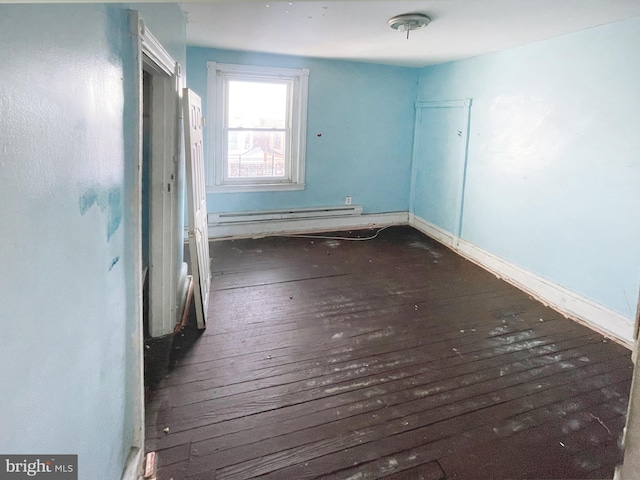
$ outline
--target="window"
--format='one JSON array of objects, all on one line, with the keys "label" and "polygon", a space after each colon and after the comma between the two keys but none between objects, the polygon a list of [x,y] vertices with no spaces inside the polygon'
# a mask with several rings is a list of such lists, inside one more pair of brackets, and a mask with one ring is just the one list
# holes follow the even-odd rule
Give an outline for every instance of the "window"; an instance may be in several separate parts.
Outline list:
[{"label": "window", "polygon": [[207,177],[209,190],[216,192],[225,191],[230,192],[304,189],[304,180],[308,70],[225,64],[208,62],[208,93],[209,131],[212,156],[209,160]]}]

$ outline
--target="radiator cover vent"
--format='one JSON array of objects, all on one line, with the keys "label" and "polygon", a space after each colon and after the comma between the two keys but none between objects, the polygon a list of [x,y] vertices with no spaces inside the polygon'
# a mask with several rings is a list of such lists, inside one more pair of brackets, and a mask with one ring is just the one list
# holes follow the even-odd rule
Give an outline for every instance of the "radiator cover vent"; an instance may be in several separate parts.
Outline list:
[{"label": "radiator cover vent", "polygon": [[321,207],[260,211],[217,213],[208,213],[208,225],[217,225],[247,223],[268,222],[281,220],[326,218],[350,216],[357,216],[363,213],[363,206],[348,205],[350,206]]}]

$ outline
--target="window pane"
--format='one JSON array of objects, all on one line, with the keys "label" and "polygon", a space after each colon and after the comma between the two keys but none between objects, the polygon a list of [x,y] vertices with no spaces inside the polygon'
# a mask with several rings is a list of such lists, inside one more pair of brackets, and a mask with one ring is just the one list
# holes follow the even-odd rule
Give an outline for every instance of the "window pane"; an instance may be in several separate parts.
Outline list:
[{"label": "window pane", "polygon": [[305,162],[306,116],[309,71],[305,69],[266,67],[208,62],[207,67],[208,91],[213,92],[214,108],[208,123],[213,147],[210,151],[211,168],[207,170],[209,191],[223,192],[304,190],[305,186]]},{"label": "window pane", "polygon": [[286,178],[285,158],[286,132],[270,132],[250,130],[228,132],[227,173],[227,178]]},{"label": "window pane", "polygon": [[288,90],[288,83],[272,83],[229,80],[228,85],[228,127],[233,128],[286,128]]},{"label": "window pane", "polygon": [[239,138],[243,136],[241,132],[229,132],[228,139],[228,151],[230,152],[234,152],[239,150]]}]

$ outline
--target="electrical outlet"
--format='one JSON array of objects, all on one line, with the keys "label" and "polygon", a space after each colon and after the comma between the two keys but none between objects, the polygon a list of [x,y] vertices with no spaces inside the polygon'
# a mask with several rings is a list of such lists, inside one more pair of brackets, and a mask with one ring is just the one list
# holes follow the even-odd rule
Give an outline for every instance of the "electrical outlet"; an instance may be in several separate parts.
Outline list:
[{"label": "electrical outlet", "polygon": [[352,203],[352,197],[350,196],[346,196],[345,201],[345,205],[351,205]]}]

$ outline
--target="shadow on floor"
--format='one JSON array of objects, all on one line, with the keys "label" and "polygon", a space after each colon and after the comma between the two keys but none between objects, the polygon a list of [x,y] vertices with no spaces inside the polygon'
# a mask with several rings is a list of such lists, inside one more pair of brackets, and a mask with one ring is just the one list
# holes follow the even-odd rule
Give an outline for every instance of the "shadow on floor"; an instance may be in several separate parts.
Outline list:
[{"label": "shadow on floor", "polygon": [[193,346],[202,334],[203,330],[199,330],[196,325],[195,308],[193,297],[191,297],[187,324],[172,334],[154,338],[145,338],[144,359],[144,369],[145,401],[149,401],[153,397],[153,392],[162,380]]}]

